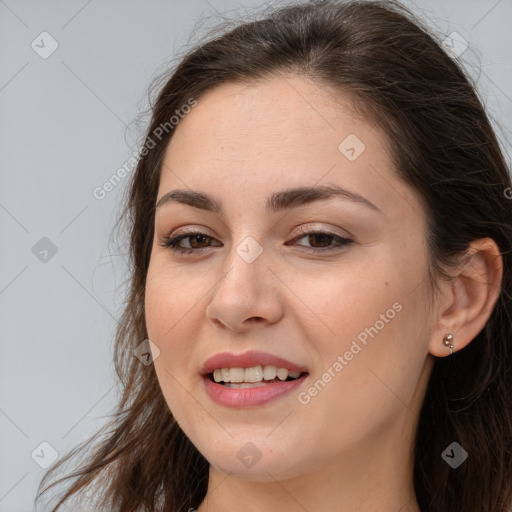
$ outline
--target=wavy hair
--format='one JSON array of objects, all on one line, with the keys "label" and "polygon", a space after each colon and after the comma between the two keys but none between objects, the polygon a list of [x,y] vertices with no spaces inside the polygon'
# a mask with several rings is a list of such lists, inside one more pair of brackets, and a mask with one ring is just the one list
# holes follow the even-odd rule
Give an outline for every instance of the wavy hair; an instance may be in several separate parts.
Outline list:
[{"label": "wavy hair", "polygon": [[[115,341],[115,364],[123,394],[108,423],[93,437],[64,456],[42,479],[36,501],[52,487],[66,481],[68,486],[51,512],[88,489],[93,489],[99,505],[107,510],[123,512],[181,512],[198,507],[206,495],[209,465],[176,423],[161,392],[153,366],[146,366],[133,356],[134,348],[147,338],[144,310],[144,291],[154,232],[154,215],[163,155],[174,131],[169,129],[160,140],[150,136],[184,105],[215,87],[231,81],[250,83],[289,73],[304,77],[349,97],[358,111],[381,128],[399,177],[419,194],[427,220],[430,280],[447,279],[454,257],[467,249],[471,241],[488,236],[496,242],[503,257],[504,274],[499,298],[484,329],[461,351],[435,361],[421,411],[414,449],[414,487],[422,511],[507,512],[512,502],[512,264],[512,201],[505,196],[512,186],[505,159],[473,81],[459,63],[445,51],[439,40],[405,7],[390,1],[326,1],[286,5],[266,11],[260,19],[242,22],[198,44],[185,54],[176,67],[163,75],[151,105],[151,118],[145,137],[145,148],[155,146],[141,153],[129,187],[122,217],[130,232],[130,287]],[[469,459],[455,471],[440,456],[454,439],[469,453]],[[77,469],[43,489],[58,468],[92,445],[93,451]]]}]

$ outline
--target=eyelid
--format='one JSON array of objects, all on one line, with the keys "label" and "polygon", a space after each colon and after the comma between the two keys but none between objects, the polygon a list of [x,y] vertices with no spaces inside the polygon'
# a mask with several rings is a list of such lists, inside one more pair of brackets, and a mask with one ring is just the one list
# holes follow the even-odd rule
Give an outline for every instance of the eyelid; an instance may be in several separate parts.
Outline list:
[{"label": "eyelid", "polygon": [[323,233],[330,235],[338,236],[342,238],[348,238],[353,239],[354,237],[351,233],[346,230],[342,233],[338,232],[335,227],[327,227],[315,225],[308,224],[306,225],[301,225],[298,229],[299,234],[310,234],[311,232],[318,233],[316,232]]},{"label": "eyelid", "polygon": [[199,227],[191,225],[186,225],[181,227],[180,227],[169,233],[168,237],[173,237],[179,236],[183,234],[205,234],[214,238],[214,236],[209,229],[203,226],[199,226]]}]

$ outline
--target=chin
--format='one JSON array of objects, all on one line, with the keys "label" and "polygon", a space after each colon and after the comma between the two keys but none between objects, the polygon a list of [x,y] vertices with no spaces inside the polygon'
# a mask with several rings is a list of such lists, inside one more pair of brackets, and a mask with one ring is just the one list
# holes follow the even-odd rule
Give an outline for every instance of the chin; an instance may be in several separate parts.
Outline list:
[{"label": "chin", "polygon": [[212,466],[218,470],[233,477],[254,481],[265,482],[290,479],[302,473],[301,468],[310,468],[312,464],[306,464],[307,454],[304,449],[296,449],[302,443],[292,443],[283,446],[282,440],[274,440],[270,443],[269,438],[265,439],[267,433],[260,436],[239,436],[232,438],[224,445],[216,444],[220,448],[215,449],[216,443],[211,438],[205,442],[204,450],[200,444],[194,443],[199,450]]},{"label": "chin", "polygon": [[270,454],[263,454],[261,459],[257,463],[252,466],[246,466],[237,459],[230,456],[223,457],[222,455],[218,455],[209,460],[210,464],[218,470],[234,478],[239,478],[245,480],[265,483],[266,482],[283,481],[294,477],[301,473],[295,465],[292,469],[292,464],[289,459],[281,456],[279,461]]}]

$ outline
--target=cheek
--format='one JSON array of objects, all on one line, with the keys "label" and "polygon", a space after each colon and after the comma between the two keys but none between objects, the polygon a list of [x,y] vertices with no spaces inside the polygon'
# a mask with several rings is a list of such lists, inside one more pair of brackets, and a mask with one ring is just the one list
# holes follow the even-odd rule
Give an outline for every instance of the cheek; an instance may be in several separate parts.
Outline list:
[{"label": "cheek", "polygon": [[[306,281],[302,282],[315,314],[309,313],[307,322],[304,317],[299,321],[306,336],[320,357],[320,368],[318,378],[328,383],[333,393],[331,398],[337,402],[347,400],[347,405],[358,397],[367,403],[372,393],[383,398],[393,397],[393,390],[407,398],[409,389],[413,389],[427,353],[428,331],[426,324],[426,303],[427,299],[426,263],[419,249],[414,257],[407,260],[407,264],[392,253],[381,252],[379,258],[348,270],[341,268],[328,279],[319,279],[317,285]],[[345,393],[350,389],[350,397]]]},{"label": "cheek", "polygon": [[193,310],[206,290],[198,286],[199,279],[194,278],[189,272],[180,271],[180,266],[168,265],[159,255],[152,259],[147,273],[145,296],[145,314],[149,337],[153,336],[156,340],[168,339]]},{"label": "cheek", "polygon": [[[426,327],[425,305],[427,288],[423,278],[422,266],[400,273],[385,265],[370,275],[363,273],[333,284],[340,293],[323,298],[322,306],[328,313],[323,319],[330,324],[330,336],[311,338],[316,340],[316,348],[322,355],[322,368],[301,400],[309,402],[310,411],[316,418],[323,417],[325,422],[338,425],[337,429],[332,430],[326,429],[326,433],[333,436],[331,441],[335,444],[337,436],[349,438],[376,433],[385,424],[390,422],[399,415],[405,413],[414,400],[428,349],[428,333]],[[345,420],[351,418],[350,424]]]},{"label": "cheek", "polygon": [[[180,279],[180,270],[165,268],[156,262],[149,267],[146,283],[145,300],[145,314],[148,338],[160,348],[160,355],[155,361],[155,365],[159,378],[164,378],[170,382],[166,386],[172,385],[174,388],[177,384],[172,377],[181,381],[186,374],[191,371],[194,361],[192,357],[195,348],[192,342],[201,324],[197,317],[200,306],[200,300],[204,292],[188,280]],[[197,368],[192,369],[197,372]]]},{"label": "cheek", "polygon": [[192,367],[193,344],[190,343],[190,328],[197,324],[196,320],[190,320],[194,313],[193,305],[198,302],[195,296],[188,287],[177,278],[180,272],[172,271],[152,262],[148,271],[145,294],[145,315],[148,338],[160,349],[160,354],[154,361],[154,366],[158,381],[167,404],[173,415],[183,427],[180,419],[185,416],[186,404],[190,402],[186,390],[190,387],[185,379],[190,378]]},{"label": "cheek", "polygon": [[[333,355],[341,353],[350,348],[350,342],[359,335],[362,342],[369,335],[364,333],[377,323],[376,329],[380,332],[396,319],[406,288],[407,277],[398,276],[393,265],[382,258],[377,261],[360,262],[356,265],[340,265],[336,270],[317,277],[300,277],[295,289],[303,291],[297,294],[299,298],[307,307],[299,307],[294,310],[301,310],[304,314],[294,320],[308,330],[306,338],[311,340],[323,354],[332,359]],[[324,360],[324,365],[330,361]]]}]

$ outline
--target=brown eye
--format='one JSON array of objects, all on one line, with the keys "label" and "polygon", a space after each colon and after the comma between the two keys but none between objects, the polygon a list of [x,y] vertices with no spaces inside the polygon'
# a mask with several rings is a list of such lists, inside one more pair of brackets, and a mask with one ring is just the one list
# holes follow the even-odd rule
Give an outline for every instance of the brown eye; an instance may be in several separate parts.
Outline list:
[{"label": "brown eye", "polygon": [[215,239],[203,233],[195,232],[191,232],[173,237],[166,237],[162,240],[161,245],[172,250],[173,251],[185,253],[199,252],[203,249],[210,247]]},{"label": "brown eye", "polygon": [[341,249],[350,244],[353,243],[353,240],[332,233],[320,231],[312,231],[308,232],[304,232],[293,241],[296,243],[306,238],[309,246],[301,243],[297,244],[301,246],[309,247],[309,252],[317,252],[317,253],[337,250]]},{"label": "brown eye", "polygon": [[203,244],[207,243],[212,240],[212,238],[202,234],[198,234],[198,235],[189,236],[190,241],[189,243],[191,248],[203,248]]},{"label": "brown eye", "polygon": [[308,235],[308,240],[310,244],[314,247],[325,247],[329,246],[332,241],[334,237],[334,236],[329,234],[323,233],[315,233]]}]

